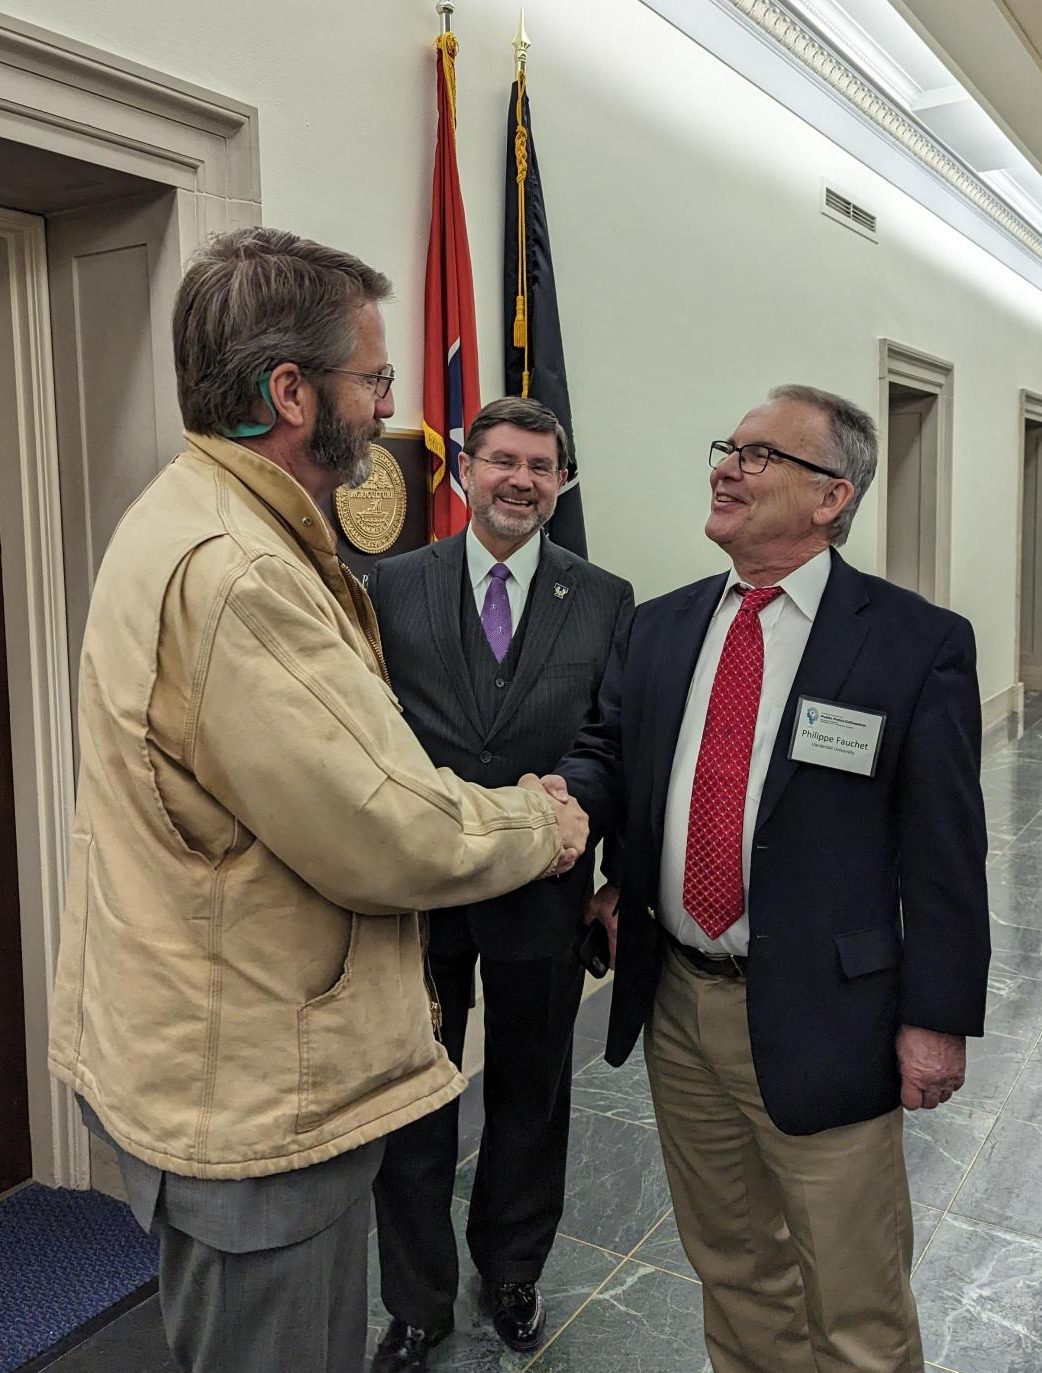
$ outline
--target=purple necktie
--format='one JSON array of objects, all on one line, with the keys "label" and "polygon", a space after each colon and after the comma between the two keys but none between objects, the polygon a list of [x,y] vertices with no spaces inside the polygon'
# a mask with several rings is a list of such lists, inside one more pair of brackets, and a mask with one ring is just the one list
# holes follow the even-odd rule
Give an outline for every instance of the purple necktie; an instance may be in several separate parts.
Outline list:
[{"label": "purple necktie", "polygon": [[510,605],[505,583],[511,572],[504,563],[496,563],[490,570],[490,580],[481,614],[481,622],[490,647],[497,661],[501,663],[509,649],[512,636],[512,622]]}]

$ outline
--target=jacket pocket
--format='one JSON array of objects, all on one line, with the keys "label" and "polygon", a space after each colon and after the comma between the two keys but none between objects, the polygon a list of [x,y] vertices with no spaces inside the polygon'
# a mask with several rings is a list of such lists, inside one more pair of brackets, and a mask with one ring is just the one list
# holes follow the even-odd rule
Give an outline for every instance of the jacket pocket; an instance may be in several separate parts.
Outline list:
[{"label": "jacket pocket", "polygon": [[366,917],[353,914],[350,945],[341,976],[332,988],[304,1004],[297,1012],[300,1062],[297,1131],[314,1130],[377,1090],[431,1066],[437,1055],[414,917]]},{"label": "jacket pocket", "polygon": [[835,941],[843,973],[848,980],[897,966],[900,954],[900,943],[897,931],[887,924],[835,935]]}]

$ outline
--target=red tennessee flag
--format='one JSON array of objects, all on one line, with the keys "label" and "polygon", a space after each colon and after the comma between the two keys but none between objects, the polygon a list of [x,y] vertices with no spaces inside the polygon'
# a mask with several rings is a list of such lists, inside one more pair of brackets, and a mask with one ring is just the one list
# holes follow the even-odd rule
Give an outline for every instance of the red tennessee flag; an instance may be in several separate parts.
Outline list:
[{"label": "red tennessee flag", "polygon": [[450,31],[437,40],[438,131],[434,165],[431,223],[426,269],[423,422],[425,442],[431,461],[429,476],[429,537],[439,541],[463,529],[468,521],[468,503],[460,482],[459,457],[465,431],[480,408],[475,310],[471,263],[456,155],[456,104],[455,59],[459,43]]}]

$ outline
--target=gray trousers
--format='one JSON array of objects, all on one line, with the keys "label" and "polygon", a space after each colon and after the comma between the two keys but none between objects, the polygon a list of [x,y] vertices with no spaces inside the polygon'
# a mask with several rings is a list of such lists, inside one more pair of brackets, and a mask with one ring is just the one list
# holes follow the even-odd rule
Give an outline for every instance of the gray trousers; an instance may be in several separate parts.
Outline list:
[{"label": "gray trousers", "polygon": [[236,1254],[213,1248],[171,1226],[159,1209],[153,1227],[160,1240],[160,1301],[165,1331],[175,1365],[183,1373],[363,1373],[367,1328],[367,1243],[371,1205],[367,1191],[330,1225],[312,1237],[291,1245]]},{"label": "gray trousers", "polygon": [[367,1248],[372,1184],[384,1156],[383,1138],[319,1164],[266,1177],[239,1181],[201,1180],[158,1170],[118,1148],[90,1107],[80,1103],[87,1126],[115,1149],[131,1207],[140,1224],[160,1240],[160,1303],[166,1337],[179,1373],[362,1373],[367,1329]]}]

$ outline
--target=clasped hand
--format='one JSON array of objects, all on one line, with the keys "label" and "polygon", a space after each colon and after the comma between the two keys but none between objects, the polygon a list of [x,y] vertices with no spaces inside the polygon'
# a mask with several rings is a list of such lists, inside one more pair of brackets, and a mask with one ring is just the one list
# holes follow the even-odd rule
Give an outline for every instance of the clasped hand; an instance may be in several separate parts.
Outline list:
[{"label": "clasped hand", "polygon": [[530,772],[520,779],[519,785],[526,788],[545,792],[554,806],[562,846],[562,850],[554,870],[554,875],[561,875],[571,870],[586,849],[589,833],[589,821],[586,814],[575,799],[570,797],[564,780],[556,775],[549,775],[541,779]]}]

